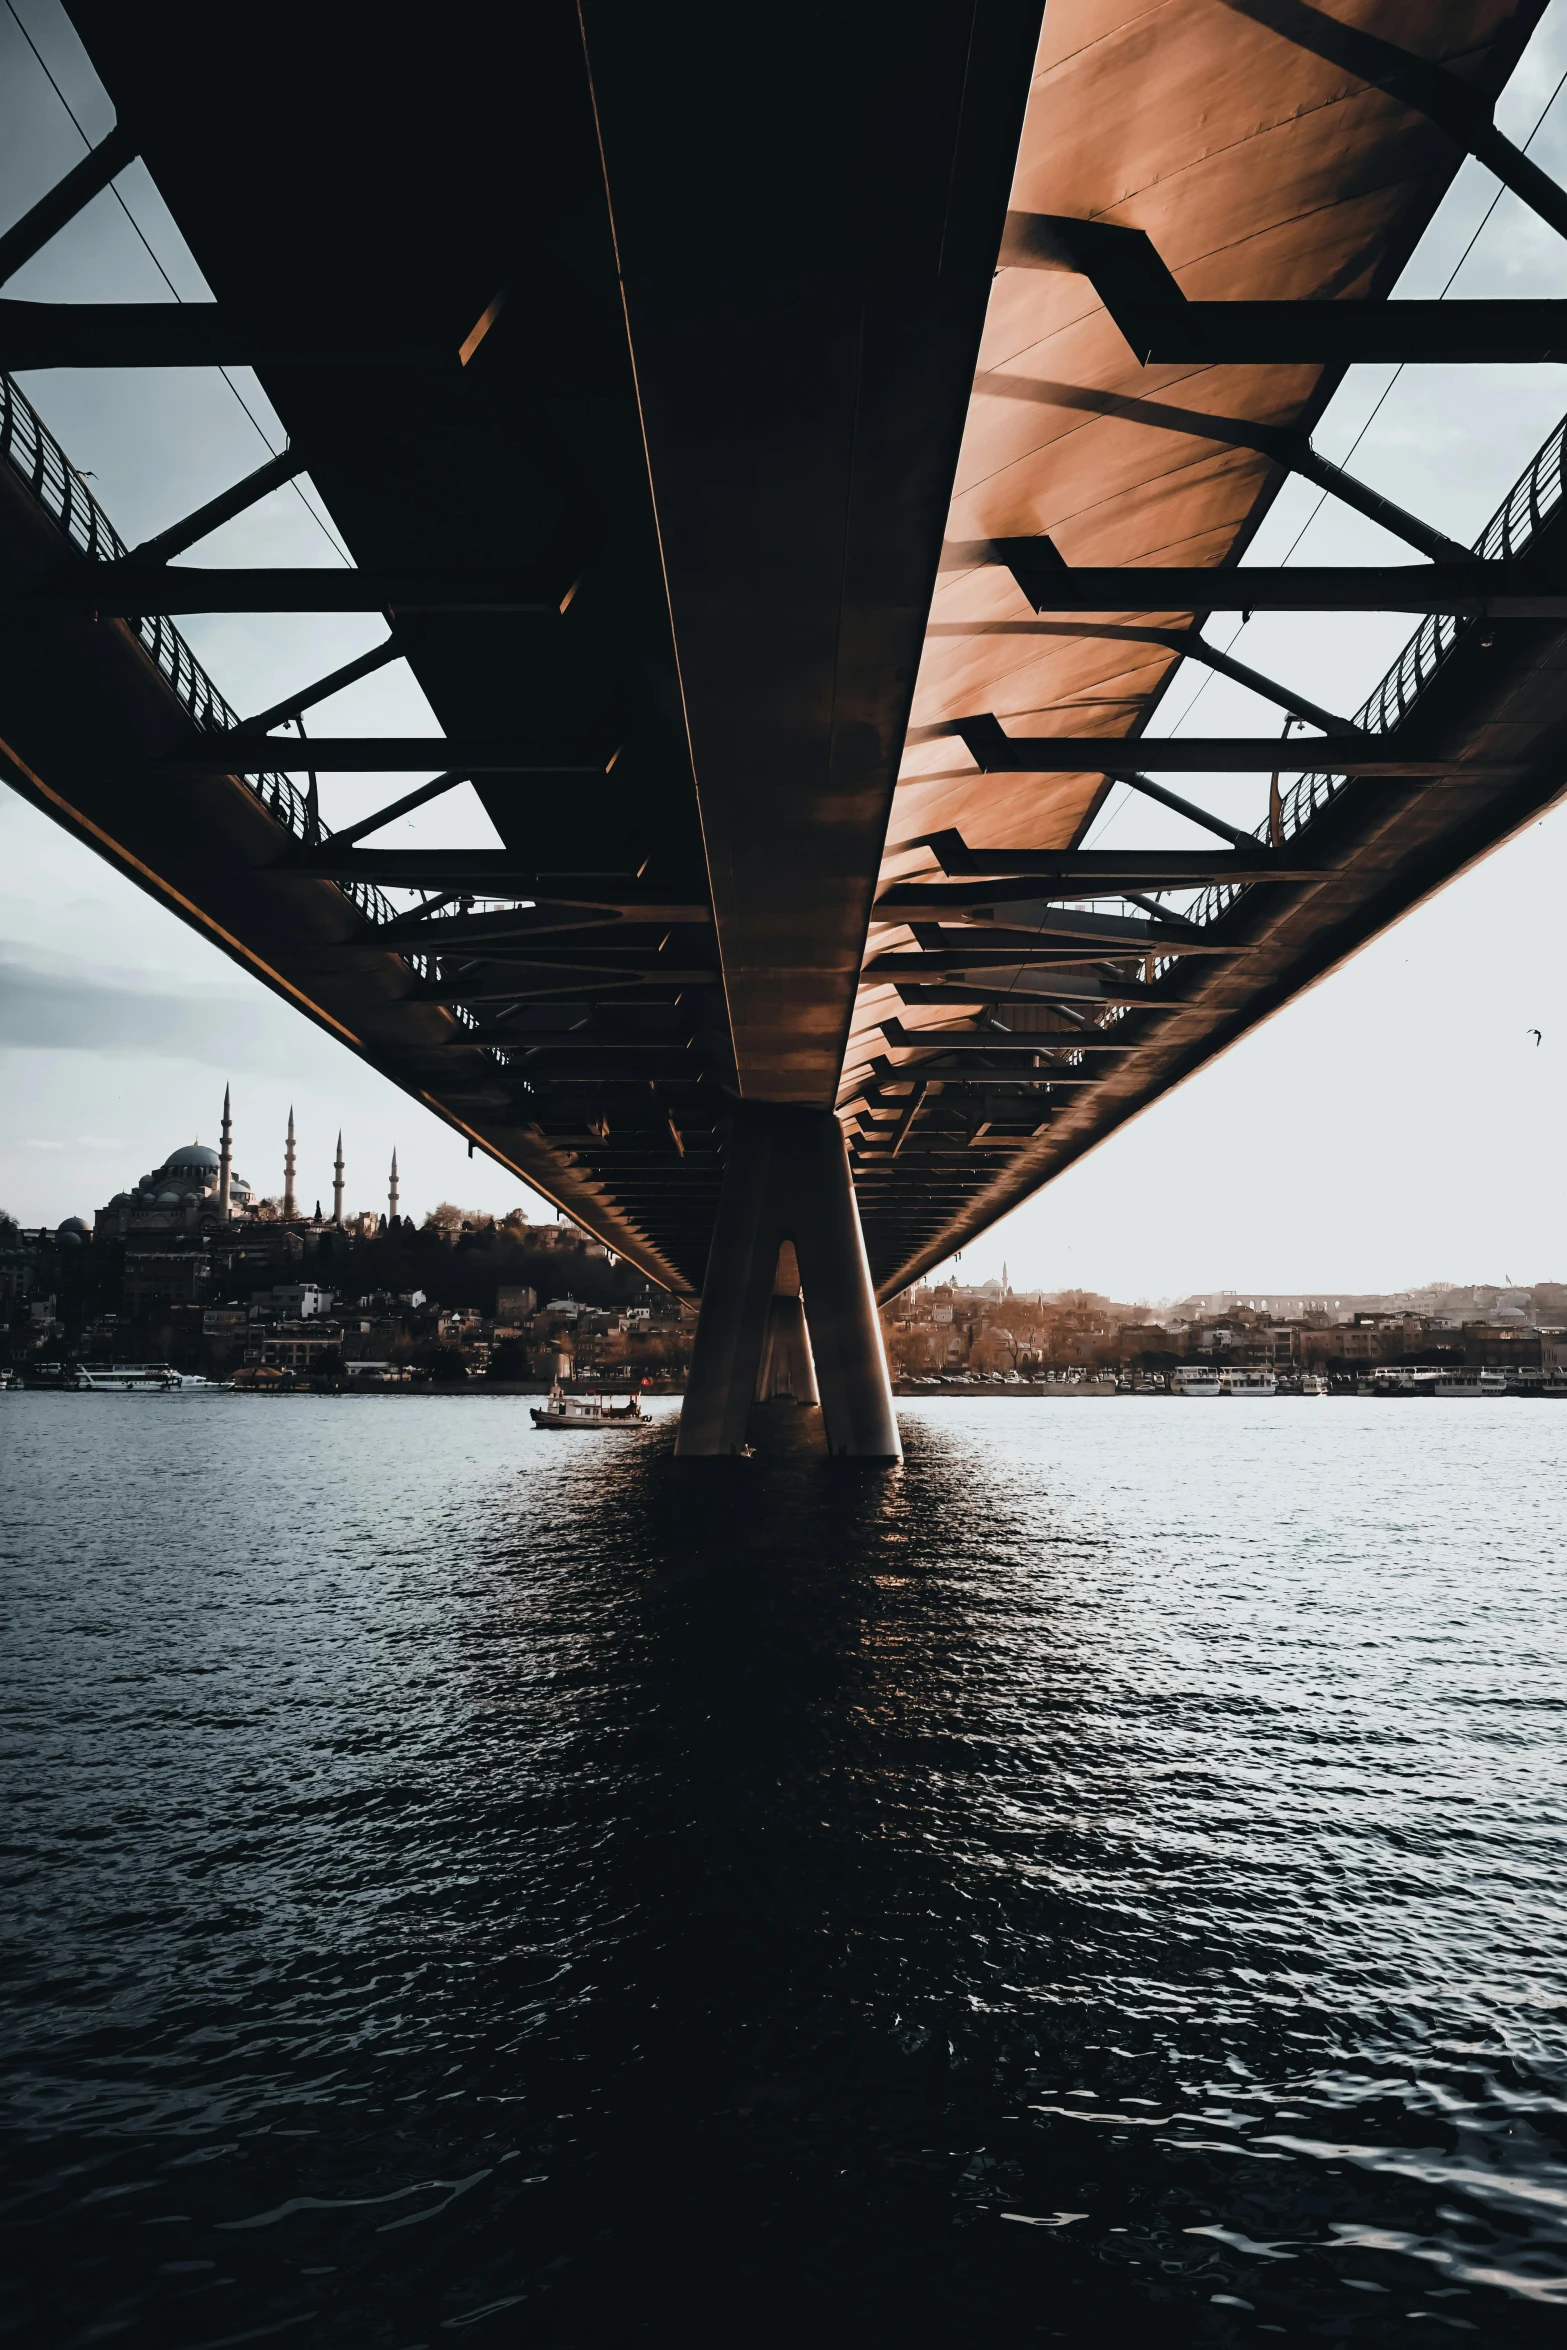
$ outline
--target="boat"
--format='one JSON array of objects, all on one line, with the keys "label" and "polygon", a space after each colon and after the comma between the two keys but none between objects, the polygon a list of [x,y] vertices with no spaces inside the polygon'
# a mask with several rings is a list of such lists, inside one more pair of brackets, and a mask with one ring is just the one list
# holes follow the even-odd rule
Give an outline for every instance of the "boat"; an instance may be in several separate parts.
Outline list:
[{"label": "boat", "polygon": [[1434,1392],[1436,1383],[1442,1375],[1438,1369],[1428,1366],[1409,1366],[1396,1365],[1377,1368],[1368,1378],[1357,1383],[1357,1392],[1382,1395],[1423,1395]]},{"label": "boat", "polygon": [[1509,1391],[1505,1373],[1499,1371],[1466,1369],[1440,1373],[1431,1384],[1430,1393],[1439,1397],[1505,1396]]},{"label": "boat", "polygon": [[1219,1397],[1224,1391],[1218,1371],[1211,1365],[1177,1365],[1171,1376],[1170,1393],[1177,1396],[1190,1397]]},{"label": "boat", "polygon": [[1321,1373],[1302,1373],[1299,1383],[1298,1392],[1303,1396],[1326,1396],[1329,1392],[1328,1380]]},{"label": "boat", "polygon": [[601,1397],[566,1395],[558,1379],[552,1385],[545,1405],[530,1407],[530,1415],[535,1426],[542,1429],[567,1430],[599,1430],[611,1428],[652,1426],[652,1422],[641,1410],[639,1397],[634,1393],[618,1409]]},{"label": "boat", "polygon": [[1272,1369],[1233,1366],[1222,1369],[1218,1374],[1221,1392],[1229,1396],[1272,1397],[1277,1394],[1277,1381]]},{"label": "boat", "polygon": [[178,1372],[165,1365],[116,1364],[111,1366],[85,1365],[81,1367],[82,1381],[89,1390],[96,1392],[173,1392],[185,1384]]}]

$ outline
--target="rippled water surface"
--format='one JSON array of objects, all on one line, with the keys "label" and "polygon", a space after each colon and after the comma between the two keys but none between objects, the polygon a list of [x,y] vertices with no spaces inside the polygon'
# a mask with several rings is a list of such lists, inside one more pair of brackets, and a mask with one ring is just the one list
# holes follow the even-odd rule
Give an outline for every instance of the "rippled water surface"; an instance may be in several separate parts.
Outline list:
[{"label": "rippled water surface", "polygon": [[1567,2298],[1566,1411],[1522,1402],[942,1402],[907,1406],[901,1471],[799,1459],[674,1465],[669,1438],[537,1436],[515,1399],[0,1396],[5,1816],[0,2007],[8,2114],[0,2333],[44,2345],[435,2344],[453,2333],[500,2344],[1147,2342],[1561,2340]]}]

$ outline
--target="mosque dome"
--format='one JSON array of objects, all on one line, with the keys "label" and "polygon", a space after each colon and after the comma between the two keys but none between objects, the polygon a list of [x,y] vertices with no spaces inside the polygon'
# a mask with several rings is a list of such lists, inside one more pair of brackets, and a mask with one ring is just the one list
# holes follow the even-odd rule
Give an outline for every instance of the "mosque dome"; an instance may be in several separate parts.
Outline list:
[{"label": "mosque dome", "polygon": [[181,1205],[182,1194],[174,1189],[167,1189],[156,1194],[156,1205]]},{"label": "mosque dome", "polygon": [[203,1187],[216,1178],[220,1167],[219,1153],[209,1146],[192,1143],[181,1147],[171,1154],[159,1171],[160,1178],[176,1177],[195,1178]]},{"label": "mosque dome", "polygon": [[88,1227],[80,1217],[71,1217],[64,1220],[56,1229],[55,1238],[58,1243],[71,1246],[81,1246],[88,1237]]}]

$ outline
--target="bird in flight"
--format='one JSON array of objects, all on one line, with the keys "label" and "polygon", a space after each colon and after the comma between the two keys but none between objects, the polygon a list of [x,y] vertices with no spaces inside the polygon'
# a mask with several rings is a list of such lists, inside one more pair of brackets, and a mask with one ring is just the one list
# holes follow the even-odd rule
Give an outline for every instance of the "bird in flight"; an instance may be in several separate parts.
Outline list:
[{"label": "bird in flight", "polygon": [[1525,1032],[1533,1036],[1537,1048],[1541,1045],[1542,1039],[1542,1032],[1537,1028],[1531,1028]]}]

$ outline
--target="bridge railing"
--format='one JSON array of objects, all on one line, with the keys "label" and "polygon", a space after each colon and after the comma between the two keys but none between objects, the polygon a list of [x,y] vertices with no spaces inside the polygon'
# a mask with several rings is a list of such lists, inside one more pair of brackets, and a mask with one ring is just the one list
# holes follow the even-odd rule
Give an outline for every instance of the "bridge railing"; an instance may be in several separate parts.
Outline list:
[{"label": "bridge railing", "polygon": [[[25,395],[9,376],[0,373],[0,459],[26,486],[79,552],[92,560],[121,561],[129,553],[124,540]],[[238,715],[222,695],[174,623],[166,616],[143,616],[131,623],[143,648],[195,724],[203,730],[222,730],[240,724]],[[287,773],[269,772],[239,778],[275,820],[300,843],[315,845],[324,835],[310,802]],[[392,922],[400,909],[375,885],[346,878],[332,883],[372,925]],[[439,965],[432,954],[403,949],[401,959],[426,983],[436,980]],[[451,1015],[468,1030],[479,1030],[480,1020],[465,1006],[450,1006]],[[508,1056],[492,1049],[489,1057],[502,1068]]]},{"label": "bridge railing", "polygon": [[[0,459],[21,479],[79,552],[93,560],[122,561],[129,552],[120,534],[19,387],[7,376],[0,373]],[[173,622],[165,616],[143,616],[130,623],[142,646],[194,723],[203,730],[222,730],[240,721]],[[278,822],[303,844],[313,838],[312,816],[306,797],[286,773],[266,773],[241,779]],[[379,888],[349,880],[337,885],[366,918],[377,923],[393,919],[396,909]]]},{"label": "bridge railing", "polygon": [[[1555,429],[1474,542],[1474,554],[1488,560],[1520,559],[1567,494],[1567,422],[1566,418]],[[1351,721],[1357,729],[1370,734],[1389,734],[1408,717],[1462,636],[1477,624],[1469,617],[1450,614],[1428,614]],[[1285,842],[1298,837],[1353,779],[1327,769],[1301,775],[1282,800],[1278,838]],[[1246,885],[1229,883],[1210,886],[1186,912],[1186,919],[1200,926],[1216,922],[1244,893]],[[1256,838],[1267,843],[1275,837],[1269,820],[1256,827]],[[1176,958],[1161,958],[1156,968],[1161,975]]]}]

